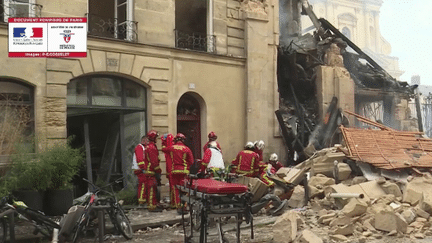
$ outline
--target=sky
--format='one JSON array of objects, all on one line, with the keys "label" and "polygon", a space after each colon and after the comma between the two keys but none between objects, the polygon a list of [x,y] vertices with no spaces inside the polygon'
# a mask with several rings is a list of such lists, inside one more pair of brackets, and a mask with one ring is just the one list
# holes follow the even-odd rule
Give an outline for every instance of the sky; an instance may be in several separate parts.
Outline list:
[{"label": "sky", "polygon": [[411,82],[411,75],[420,75],[422,85],[432,85],[432,0],[382,0],[384,1],[380,10],[380,25],[381,35],[391,44],[392,50],[390,55],[399,58],[399,69],[405,72],[399,80]]}]

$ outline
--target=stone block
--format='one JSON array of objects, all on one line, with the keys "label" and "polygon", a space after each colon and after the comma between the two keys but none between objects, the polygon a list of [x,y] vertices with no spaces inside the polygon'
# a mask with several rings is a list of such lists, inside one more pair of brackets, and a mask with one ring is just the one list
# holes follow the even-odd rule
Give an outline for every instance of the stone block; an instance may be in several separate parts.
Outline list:
[{"label": "stone block", "polygon": [[[79,62],[79,60],[67,59],[51,58],[47,58],[47,70],[50,71],[62,71],[71,72],[74,77],[78,76],[84,73]],[[52,79],[47,79],[50,80]]]},{"label": "stone block", "polygon": [[67,95],[67,86],[65,85],[58,85],[50,84],[46,86],[47,88],[47,90],[46,97],[51,98],[65,98]]},{"label": "stone block", "polygon": [[45,124],[48,126],[66,126],[66,112],[46,112],[45,120]]},{"label": "stone block", "polygon": [[245,47],[245,43],[244,39],[241,39],[233,37],[229,37],[228,40],[228,46],[243,48]]},{"label": "stone block", "polygon": [[398,185],[397,184],[392,182],[387,181],[383,184],[381,184],[382,189],[388,194],[392,194],[396,196],[394,197],[402,197],[402,193]]},{"label": "stone block", "polygon": [[320,197],[324,197],[324,191],[313,186],[309,186],[308,184],[309,192],[309,198]]},{"label": "stone block", "polygon": [[348,235],[352,235],[354,231],[354,226],[353,224],[350,224],[342,226],[337,226],[335,230],[333,230],[332,234],[338,235],[342,235],[346,236]]},{"label": "stone block", "polygon": [[342,213],[349,217],[352,217],[359,216],[365,213],[367,209],[368,206],[367,203],[356,198],[353,198],[349,200],[348,204],[345,205],[342,210]]},{"label": "stone block", "polygon": [[65,72],[67,71],[61,72],[57,72],[47,71],[47,84],[66,84],[74,77],[71,72],[72,71]]},{"label": "stone block", "polygon": [[67,133],[66,126],[47,126],[47,130],[46,137],[50,139],[66,139],[67,137]]},{"label": "stone block", "polygon": [[403,211],[401,215],[402,215],[402,216],[405,220],[407,223],[408,224],[412,223],[415,219],[416,218],[416,214],[414,213],[412,209],[407,209]]},{"label": "stone block", "polygon": [[422,209],[420,208],[415,208],[415,212],[417,216],[427,219],[429,219],[430,216],[431,215]]},{"label": "stone block", "polygon": [[107,52],[106,54],[107,62],[106,60],[107,67],[107,71],[115,72],[119,72],[120,53]]},{"label": "stone block", "polygon": [[292,208],[298,208],[302,207],[306,204],[305,199],[305,191],[303,187],[299,185],[295,187],[291,196],[289,200],[288,201],[288,206],[290,206]]},{"label": "stone block", "polygon": [[152,91],[168,92],[168,88],[169,83],[168,80],[155,79],[151,79],[149,80],[149,84],[151,87]]},{"label": "stone block", "polygon": [[273,242],[282,243],[293,242],[295,239],[297,235],[297,213],[291,210],[286,212],[283,215],[279,216],[275,223],[274,223],[272,228],[273,234]]},{"label": "stone block", "polygon": [[121,55],[120,53],[119,71],[119,72],[127,74],[131,74],[131,72],[134,60],[135,55],[126,54],[122,53]]},{"label": "stone block", "polygon": [[313,176],[311,177],[308,182],[308,185],[311,186],[317,187],[318,185],[322,187],[330,185],[334,185],[335,184],[335,180],[332,178],[326,177],[325,175],[319,174],[315,176]]},{"label": "stone block", "polygon": [[244,39],[244,31],[243,29],[239,29],[230,27],[228,27],[227,32],[228,37],[234,37],[240,39]]},{"label": "stone block", "polygon": [[46,98],[44,104],[45,108],[44,106],[46,112],[66,112],[67,108],[66,103],[66,99],[54,98]]},{"label": "stone block", "polygon": [[[336,213],[331,213],[323,215],[318,218],[318,223],[325,223],[323,222],[329,219],[332,220],[336,217]],[[331,222],[330,220],[329,222]]]},{"label": "stone block", "polygon": [[283,167],[279,169],[276,173],[276,175],[280,177],[281,178],[285,177],[289,172],[292,169],[288,167]]},{"label": "stone block", "polygon": [[348,241],[348,238],[346,236],[342,235],[330,235],[330,239],[331,239],[337,242],[343,242]]},{"label": "stone block", "polygon": [[91,52],[93,64],[94,70],[95,72],[102,71],[107,71],[106,68],[107,68],[106,63],[106,52],[104,51],[91,50],[90,52]]},{"label": "stone block", "polygon": [[239,57],[243,57],[245,56],[245,52],[244,48],[234,47],[228,47],[227,50],[227,54],[230,56]]},{"label": "stone block", "polygon": [[323,243],[323,240],[312,232],[313,231],[307,230],[303,230],[300,237],[299,242],[302,243]]},{"label": "stone block", "polygon": [[365,177],[361,176],[357,176],[355,177],[354,177],[351,184],[354,185],[362,183],[367,182],[367,179]]},{"label": "stone block", "polygon": [[388,232],[395,230],[402,233],[406,233],[408,225],[404,218],[399,214],[395,213],[391,211],[387,211],[383,210],[376,214],[375,215],[375,224],[374,226],[376,229]]},{"label": "stone block", "polygon": [[332,220],[329,225],[330,225],[330,227],[338,226],[342,226],[351,224],[352,222],[352,218],[347,216],[341,216],[343,217],[339,217]]}]

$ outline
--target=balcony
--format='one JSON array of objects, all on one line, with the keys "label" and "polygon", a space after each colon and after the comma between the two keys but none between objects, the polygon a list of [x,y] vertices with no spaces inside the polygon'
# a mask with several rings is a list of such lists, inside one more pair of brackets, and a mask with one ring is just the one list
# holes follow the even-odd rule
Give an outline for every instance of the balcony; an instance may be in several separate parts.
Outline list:
[{"label": "balcony", "polygon": [[187,49],[206,52],[212,53],[216,53],[216,47],[215,45],[216,41],[216,37],[213,35],[208,35],[201,33],[188,33],[177,30],[175,30],[175,43],[177,48]]},{"label": "balcony", "polygon": [[43,7],[43,6],[39,4],[27,3],[16,0],[10,0],[6,1],[0,1],[0,23],[6,23],[8,22],[8,18],[13,17],[41,17],[41,11]]},{"label": "balcony", "polygon": [[129,42],[138,42],[138,35],[137,30],[138,22],[134,21],[121,21],[116,18],[112,18],[95,15],[86,13],[88,25],[88,34],[94,36],[110,38],[128,41]]}]

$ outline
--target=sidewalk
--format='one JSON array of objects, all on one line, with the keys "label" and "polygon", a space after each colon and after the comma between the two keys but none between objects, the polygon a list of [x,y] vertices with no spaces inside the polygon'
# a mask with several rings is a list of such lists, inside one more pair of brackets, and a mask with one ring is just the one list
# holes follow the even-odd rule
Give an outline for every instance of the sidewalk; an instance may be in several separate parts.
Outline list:
[{"label": "sidewalk", "polygon": [[[135,231],[142,229],[163,227],[167,225],[181,224],[182,216],[178,215],[176,210],[165,210],[162,212],[148,212],[146,208],[130,207],[125,207],[133,229]],[[16,242],[23,243],[42,242],[42,235],[32,235],[33,228],[31,225],[27,226],[19,225],[15,230],[16,238]],[[277,217],[263,215],[254,217],[254,226],[256,227],[264,225],[268,225],[274,223]],[[106,229],[105,233],[108,234],[112,233],[113,227],[107,215],[106,218]],[[235,231],[235,226],[234,224],[224,229],[227,231]],[[245,229],[250,227],[248,225],[242,224],[241,228]],[[189,218],[189,214],[185,214],[185,219]]]},{"label": "sidewalk", "polygon": [[[148,212],[147,209],[134,206],[130,207],[125,207],[127,215],[130,220],[132,228],[134,231],[142,229],[161,227],[165,225],[173,225],[182,222],[182,216],[177,214],[177,210],[165,210],[162,212]],[[25,222],[21,222],[15,226],[15,242],[20,243],[25,243],[42,242],[42,235],[33,235],[33,231],[34,227],[29,223]],[[113,227],[110,221],[108,216],[106,214],[106,233],[109,233],[113,231]],[[189,218],[189,214],[185,214],[185,219]],[[10,236],[8,230],[8,237]]]}]

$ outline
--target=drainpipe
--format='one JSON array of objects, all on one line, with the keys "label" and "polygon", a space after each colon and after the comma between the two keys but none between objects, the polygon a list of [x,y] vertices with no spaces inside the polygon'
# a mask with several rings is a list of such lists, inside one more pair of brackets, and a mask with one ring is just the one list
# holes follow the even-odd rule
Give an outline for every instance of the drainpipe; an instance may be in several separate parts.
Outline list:
[{"label": "drainpipe", "polygon": [[[214,52],[214,50],[216,43],[213,43],[214,40],[215,42],[215,39],[212,39],[213,31],[213,0],[208,0],[207,3],[207,48],[208,52]],[[213,41],[208,41],[211,40]]]}]

